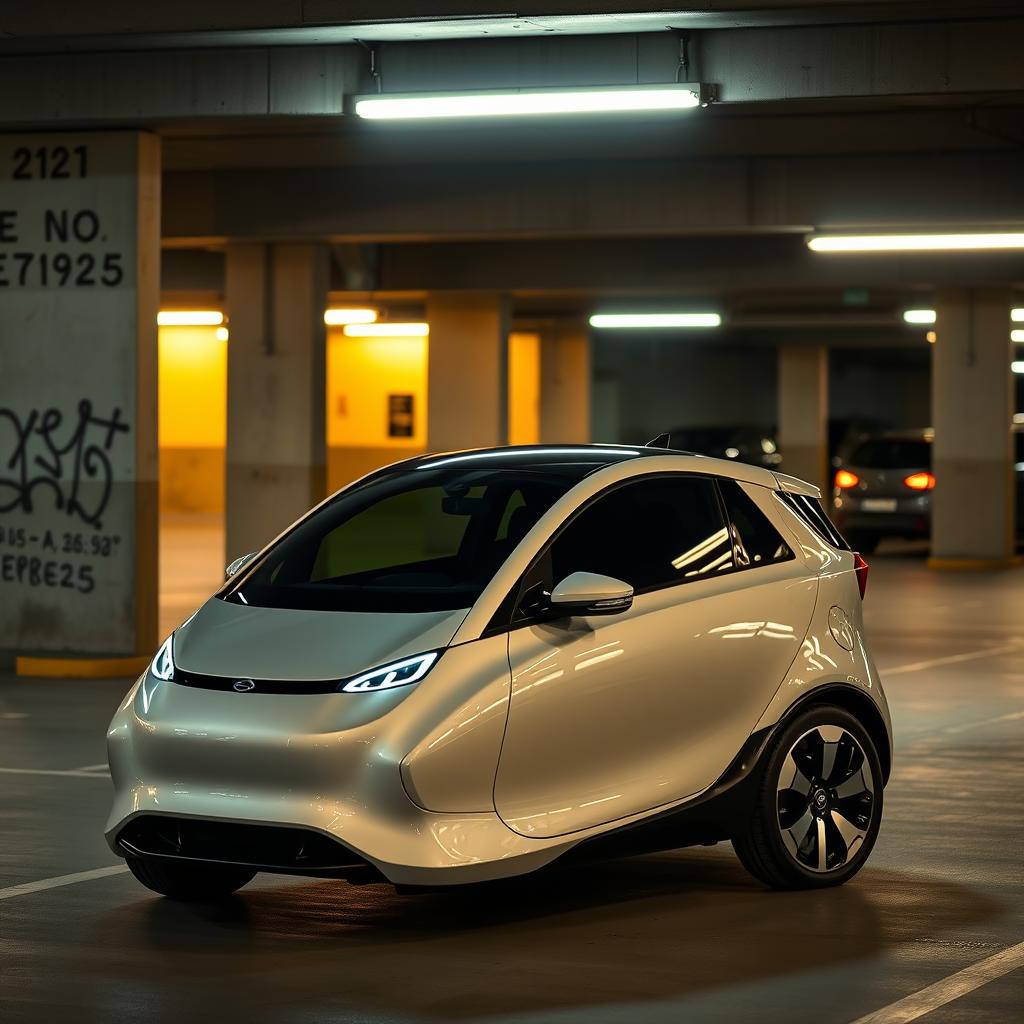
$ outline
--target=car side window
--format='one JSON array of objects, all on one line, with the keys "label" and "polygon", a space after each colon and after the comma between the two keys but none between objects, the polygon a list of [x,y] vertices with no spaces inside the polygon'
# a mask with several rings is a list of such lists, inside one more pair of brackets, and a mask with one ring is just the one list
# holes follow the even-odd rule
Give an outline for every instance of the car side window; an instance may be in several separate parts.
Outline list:
[{"label": "car side window", "polygon": [[729,529],[733,545],[736,568],[740,569],[786,561],[793,557],[793,553],[774,526],[753,500],[735,480],[721,479],[719,485],[726,509]]},{"label": "car side window", "polygon": [[606,493],[577,515],[555,540],[550,550],[550,573],[552,584],[579,570],[598,573],[626,581],[639,593],[733,568],[729,538],[712,479],[682,475],[651,478],[629,482]]}]

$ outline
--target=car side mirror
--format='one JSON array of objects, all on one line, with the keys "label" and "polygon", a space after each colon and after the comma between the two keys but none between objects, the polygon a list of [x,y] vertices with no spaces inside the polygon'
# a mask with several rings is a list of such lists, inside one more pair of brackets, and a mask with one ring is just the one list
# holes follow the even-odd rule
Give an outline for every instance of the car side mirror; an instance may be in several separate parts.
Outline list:
[{"label": "car side mirror", "polygon": [[232,561],[225,569],[225,579],[229,579],[235,575],[255,556],[256,552],[250,552]]},{"label": "car side mirror", "polygon": [[605,575],[582,571],[577,571],[564,578],[552,591],[548,601],[551,612],[561,615],[599,615],[616,614],[627,610],[631,607],[633,599],[633,587],[621,580]]}]

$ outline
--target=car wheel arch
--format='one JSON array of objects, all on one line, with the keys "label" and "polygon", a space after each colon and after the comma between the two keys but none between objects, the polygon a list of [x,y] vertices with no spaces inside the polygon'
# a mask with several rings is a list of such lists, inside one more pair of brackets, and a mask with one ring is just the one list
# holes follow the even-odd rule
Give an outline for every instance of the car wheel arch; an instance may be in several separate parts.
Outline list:
[{"label": "car wheel arch", "polygon": [[851,714],[862,724],[875,746],[882,766],[883,786],[889,782],[892,766],[892,755],[888,729],[882,714],[874,700],[859,687],[843,682],[833,682],[819,685],[789,706],[784,714],[772,728],[772,735],[778,734],[797,716],[819,706],[837,706]]}]

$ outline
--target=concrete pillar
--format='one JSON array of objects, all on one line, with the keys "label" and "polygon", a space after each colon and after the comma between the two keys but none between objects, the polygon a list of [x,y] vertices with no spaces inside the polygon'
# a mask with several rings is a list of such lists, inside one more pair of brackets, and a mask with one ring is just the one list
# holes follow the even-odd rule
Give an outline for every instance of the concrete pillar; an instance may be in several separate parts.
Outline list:
[{"label": "concrete pillar", "polygon": [[932,556],[929,565],[940,568],[981,568],[1007,566],[1014,561],[1014,487],[1011,426],[1014,406],[1010,320],[1011,293],[1006,289],[987,289],[948,289],[937,294],[937,341],[933,347],[932,406],[935,435],[932,464],[937,483],[932,496]]},{"label": "concrete pillar", "polygon": [[827,505],[829,482],[828,447],[828,352],[824,345],[784,345],[779,348],[778,379],[778,424],[779,446],[784,461],[780,469],[789,474],[820,486]]},{"label": "concrete pillar", "polygon": [[325,496],[325,328],[323,320],[328,284],[328,247],[315,244],[280,244],[240,243],[227,246],[226,286],[229,327],[226,498],[226,555],[229,560],[265,545],[301,514]]},{"label": "concrete pillar", "polygon": [[[0,652],[70,658],[151,655],[157,644],[158,593],[157,312],[159,302],[161,142],[154,134],[126,132],[0,135],[0,320]],[[62,674],[50,664],[46,674]]]},{"label": "concrete pillar", "polygon": [[591,436],[591,393],[590,338],[585,326],[576,326],[571,328],[546,332],[542,338],[541,362],[541,443],[589,443]]},{"label": "concrete pillar", "polygon": [[435,295],[429,296],[426,309],[430,330],[428,353],[428,413],[427,446],[430,452],[505,445],[508,437],[507,393],[508,389],[507,306],[503,298],[496,295],[474,296]]}]

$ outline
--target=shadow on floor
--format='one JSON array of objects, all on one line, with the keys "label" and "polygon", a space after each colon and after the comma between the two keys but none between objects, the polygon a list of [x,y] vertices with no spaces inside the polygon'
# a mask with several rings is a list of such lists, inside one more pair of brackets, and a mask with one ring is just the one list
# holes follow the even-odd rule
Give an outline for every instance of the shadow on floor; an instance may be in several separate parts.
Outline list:
[{"label": "shadow on floor", "polygon": [[511,882],[401,897],[388,886],[351,887],[338,881],[244,891],[224,904],[199,907],[145,898],[107,914],[101,929],[125,950],[114,964],[104,960],[94,969],[126,984],[148,1004],[181,1011],[224,1004],[273,1019],[275,1008],[292,1007],[288,1020],[320,1019],[318,1013],[357,1014],[356,1019],[455,1018],[671,999],[699,991],[855,961],[888,948],[996,916],[1000,907],[976,892],[949,883],[869,869],[843,888],[803,893],[771,893],[750,880],[726,848],[693,850],[546,872]]}]

